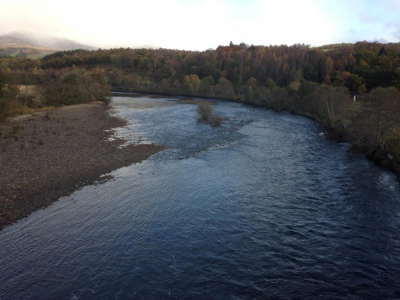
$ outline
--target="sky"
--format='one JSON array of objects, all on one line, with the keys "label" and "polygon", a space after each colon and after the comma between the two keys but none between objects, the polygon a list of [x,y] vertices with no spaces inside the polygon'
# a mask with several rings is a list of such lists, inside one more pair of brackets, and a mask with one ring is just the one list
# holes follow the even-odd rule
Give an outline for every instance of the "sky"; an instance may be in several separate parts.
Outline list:
[{"label": "sky", "polygon": [[302,43],[314,46],[336,43],[353,43],[359,41],[400,42],[400,0],[231,0],[106,0],[70,0],[66,1],[54,0],[0,0],[0,35],[19,30],[27,30],[37,33],[68,38],[84,44],[102,48],[150,46],[173,49],[198,50],[214,49],[220,45],[227,45],[231,40],[235,45],[243,42],[250,45],[274,45]]}]

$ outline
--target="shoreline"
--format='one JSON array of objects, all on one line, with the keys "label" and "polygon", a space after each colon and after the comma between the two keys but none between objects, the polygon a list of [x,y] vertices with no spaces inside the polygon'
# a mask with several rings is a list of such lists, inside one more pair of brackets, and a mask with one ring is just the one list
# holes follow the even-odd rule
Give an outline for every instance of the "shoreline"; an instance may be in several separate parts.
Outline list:
[{"label": "shoreline", "polygon": [[[339,132],[333,129],[329,128],[315,117],[313,115],[300,112],[292,111],[286,111],[292,114],[302,116],[320,124],[326,129],[326,132],[329,137],[337,142],[348,142],[350,145],[350,150],[356,153],[360,153],[364,155],[366,159],[371,161],[381,168],[388,170],[396,176],[396,180],[400,183],[400,166],[394,163],[391,158],[390,154],[385,151],[375,151],[371,153],[366,152],[365,150],[356,146],[353,142],[348,140]],[[256,103],[249,103],[249,102],[232,99],[233,100],[224,99],[216,97],[207,97],[192,95],[180,95],[168,94],[157,92],[151,93],[149,92],[123,91],[123,89],[114,90],[117,88],[113,87],[112,93],[116,95],[123,96],[123,94],[130,95],[128,94],[149,95],[159,95],[177,97],[203,98],[206,99],[215,99],[223,101],[235,102],[252,106],[260,108],[269,109],[279,112],[284,111],[274,109],[265,105],[261,105]]]},{"label": "shoreline", "polygon": [[9,225],[27,216],[32,212],[50,205],[61,197],[66,196],[85,186],[111,179],[112,175],[102,176],[119,168],[143,161],[152,155],[166,148],[152,144],[146,145],[128,145],[121,147],[127,141],[115,137],[111,129],[128,125],[127,121],[110,115],[110,108],[100,102],[92,103],[61,107],[49,111],[15,117],[0,124],[0,230]]}]

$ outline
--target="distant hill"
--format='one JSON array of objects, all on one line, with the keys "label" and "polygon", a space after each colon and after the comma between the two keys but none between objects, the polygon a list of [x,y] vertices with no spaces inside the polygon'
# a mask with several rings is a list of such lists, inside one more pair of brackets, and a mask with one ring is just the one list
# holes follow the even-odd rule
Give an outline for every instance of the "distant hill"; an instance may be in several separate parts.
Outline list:
[{"label": "distant hill", "polygon": [[7,34],[0,35],[0,49],[11,48],[28,48],[40,50],[70,50],[79,49],[92,50],[96,50],[97,48],[76,42],[75,41],[63,38],[45,35],[34,33],[30,31],[15,31]]},{"label": "distant hill", "polygon": [[38,59],[42,58],[47,55],[54,53],[57,50],[53,50],[44,48],[33,48],[30,46],[26,47],[8,47],[4,48],[0,47],[0,58],[3,57],[24,57],[32,59]]}]

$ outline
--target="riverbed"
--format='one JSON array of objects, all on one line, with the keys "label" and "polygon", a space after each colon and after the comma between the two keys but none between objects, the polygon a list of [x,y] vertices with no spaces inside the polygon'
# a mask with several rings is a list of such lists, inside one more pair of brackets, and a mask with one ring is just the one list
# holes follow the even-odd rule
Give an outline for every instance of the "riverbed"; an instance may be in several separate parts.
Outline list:
[{"label": "riverbed", "polygon": [[359,155],[348,152],[348,144],[339,144],[326,137],[322,126],[306,118],[286,113],[278,113],[241,104],[212,100],[213,111],[227,119],[219,128],[196,121],[196,105],[186,104],[176,98],[137,95],[133,97],[113,97],[114,115],[127,119],[130,125],[116,130],[116,134],[132,143],[165,145],[166,149],[152,156],[147,161],[112,171],[113,181],[87,186],[18,222],[0,231],[0,299],[386,299],[400,298],[400,187],[392,174]]}]

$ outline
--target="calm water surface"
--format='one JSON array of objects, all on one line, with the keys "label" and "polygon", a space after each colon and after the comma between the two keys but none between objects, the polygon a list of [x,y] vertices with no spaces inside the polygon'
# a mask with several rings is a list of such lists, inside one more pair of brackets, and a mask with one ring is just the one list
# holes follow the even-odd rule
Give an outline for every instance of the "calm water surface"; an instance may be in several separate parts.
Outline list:
[{"label": "calm water surface", "polygon": [[391,173],[379,168],[362,157],[348,152],[348,145],[334,143],[321,134],[324,128],[303,117],[263,110],[239,104],[214,101],[213,110],[230,119],[218,128],[196,122],[196,105],[182,104],[172,98],[136,97],[114,97],[115,113],[130,120],[130,125],[116,132],[133,142],[165,144],[168,148],[142,163],[123,168],[113,172],[115,180],[84,188],[0,232],[0,299],[400,299],[400,187]]}]

